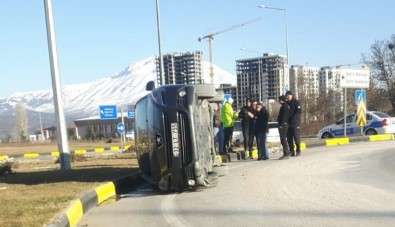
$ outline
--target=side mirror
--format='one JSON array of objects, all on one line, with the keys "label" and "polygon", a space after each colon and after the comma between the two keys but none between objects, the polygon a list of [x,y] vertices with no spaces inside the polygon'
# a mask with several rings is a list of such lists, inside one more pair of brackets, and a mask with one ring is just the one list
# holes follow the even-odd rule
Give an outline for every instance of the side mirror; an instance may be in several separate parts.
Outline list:
[{"label": "side mirror", "polygon": [[147,81],[146,87],[146,91],[150,91],[154,89],[155,87],[155,82],[153,81],[149,81],[148,83]]}]

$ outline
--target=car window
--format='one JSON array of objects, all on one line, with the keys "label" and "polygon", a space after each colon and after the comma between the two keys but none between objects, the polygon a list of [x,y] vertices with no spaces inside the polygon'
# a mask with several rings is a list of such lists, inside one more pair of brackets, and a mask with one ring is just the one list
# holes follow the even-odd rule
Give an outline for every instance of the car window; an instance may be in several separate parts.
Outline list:
[{"label": "car window", "polygon": [[274,128],[278,128],[278,123],[272,122],[274,123],[270,122],[269,122],[268,126],[269,124],[269,129]]},{"label": "car window", "polygon": [[346,123],[350,123],[353,122],[354,118],[355,115],[353,114],[346,117]]},{"label": "car window", "polygon": [[368,114],[366,114],[366,120],[369,121],[367,120],[372,120],[373,119],[372,115]]},{"label": "car window", "polygon": [[388,114],[380,112],[374,112],[374,114],[381,118],[390,118],[390,116]]}]

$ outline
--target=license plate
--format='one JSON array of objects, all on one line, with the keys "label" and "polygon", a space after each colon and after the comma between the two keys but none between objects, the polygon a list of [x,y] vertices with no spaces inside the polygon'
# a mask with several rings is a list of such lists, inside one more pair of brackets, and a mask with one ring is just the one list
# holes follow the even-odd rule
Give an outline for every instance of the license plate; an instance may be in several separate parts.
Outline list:
[{"label": "license plate", "polygon": [[174,157],[179,157],[179,138],[178,127],[178,123],[171,123],[171,136],[172,140],[173,154]]}]

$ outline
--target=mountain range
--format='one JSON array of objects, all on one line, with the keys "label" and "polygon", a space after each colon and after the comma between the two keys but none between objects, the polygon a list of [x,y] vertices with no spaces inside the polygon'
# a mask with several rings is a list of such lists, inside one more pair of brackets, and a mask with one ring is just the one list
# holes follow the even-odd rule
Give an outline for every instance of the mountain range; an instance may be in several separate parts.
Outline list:
[{"label": "mountain range", "polygon": [[[155,57],[150,57],[143,60],[135,62],[130,65],[120,72],[109,77],[86,83],[66,85],[62,86],[62,95],[65,115],[68,126],[72,125],[73,121],[77,119],[99,115],[99,105],[116,105],[120,106],[134,103],[146,94],[145,87],[146,83],[157,78]],[[56,125],[54,113],[53,94],[51,89],[31,92],[17,92],[6,98],[0,98],[0,137],[8,137],[13,135],[15,120],[15,107],[18,103],[24,105],[27,111],[28,119],[28,128],[29,134],[33,134],[35,130],[40,129],[40,117],[41,119],[43,128],[54,126]],[[214,68],[215,75],[214,80],[214,84],[218,85],[222,83],[236,84],[236,77],[230,73],[215,65]],[[203,78],[206,82],[210,81],[209,70],[209,62],[203,60]]]}]

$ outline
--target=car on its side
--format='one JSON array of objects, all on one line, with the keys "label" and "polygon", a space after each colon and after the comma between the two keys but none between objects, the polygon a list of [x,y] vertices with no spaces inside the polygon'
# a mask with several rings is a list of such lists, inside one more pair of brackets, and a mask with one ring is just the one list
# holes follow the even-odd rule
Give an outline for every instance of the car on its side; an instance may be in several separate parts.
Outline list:
[{"label": "car on its side", "polygon": [[[395,134],[395,117],[391,117],[387,114],[382,112],[376,111],[370,111],[366,113],[366,125],[362,129],[362,133],[366,135],[387,134]],[[344,118],[342,118],[333,124],[323,128],[318,132],[317,137],[322,139],[338,137],[344,135]],[[357,123],[357,115],[354,113],[346,116],[346,132],[347,136],[361,135],[361,127]]]},{"label": "car on its side", "polygon": [[[280,143],[280,137],[278,129],[278,123],[276,122],[269,122],[269,132],[267,135],[267,143]],[[239,121],[235,121],[234,124],[233,140],[233,144],[238,147],[242,145],[244,142],[244,138],[243,136],[241,122]]]},{"label": "car on its side", "polygon": [[155,185],[160,189],[166,191],[182,191],[192,189],[199,187],[212,187],[216,185],[220,174],[216,165],[213,134],[213,111],[211,105],[212,100],[220,95],[223,100],[224,95],[217,92],[214,85],[208,84],[196,84],[192,85],[184,84],[177,84],[165,85],[155,88],[153,81],[148,83],[146,89],[151,92],[143,97],[136,103],[135,112],[135,139],[137,158],[141,175],[144,178]]}]

